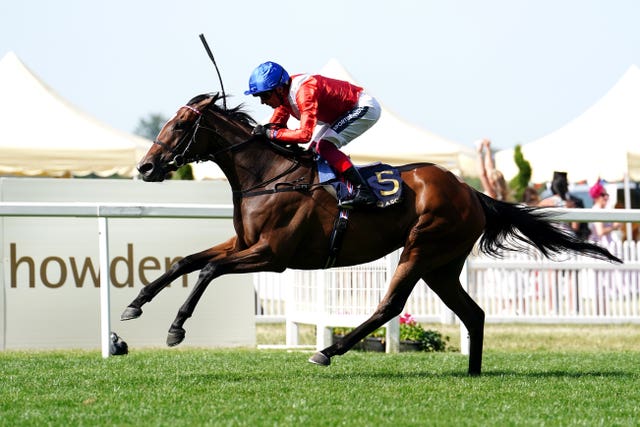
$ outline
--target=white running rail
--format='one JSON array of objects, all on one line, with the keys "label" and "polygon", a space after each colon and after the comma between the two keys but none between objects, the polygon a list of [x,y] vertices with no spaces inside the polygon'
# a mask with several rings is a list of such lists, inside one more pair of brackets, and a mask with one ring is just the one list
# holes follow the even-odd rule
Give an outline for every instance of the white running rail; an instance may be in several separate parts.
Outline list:
[{"label": "white running rail", "polygon": [[[560,263],[544,259],[534,251],[506,253],[503,259],[495,259],[477,254],[470,256],[460,280],[470,294],[486,312],[487,322],[557,322],[608,323],[621,322],[640,323],[640,248],[638,242],[617,242],[609,249],[624,261],[624,265],[617,265],[584,257],[567,256]],[[297,324],[311,324],[317,327],[317,348],[323,348],[330,343],[330,327],[355,327],[372,314],[385,291],[396,264],[387,257],[358,266],[318,271],[288,270],[281,274],[261,273],[254,275],[257,297],[258,321],[287,321],[287,345],[297,345]],[[405,312],[412,314],[418,321],[452,323],[457,320],[423,281],[419,281],[405,307]],[[564,221],[599,221],[640,222],[640,210],[620,210],[556,209],[557,219]]]}]

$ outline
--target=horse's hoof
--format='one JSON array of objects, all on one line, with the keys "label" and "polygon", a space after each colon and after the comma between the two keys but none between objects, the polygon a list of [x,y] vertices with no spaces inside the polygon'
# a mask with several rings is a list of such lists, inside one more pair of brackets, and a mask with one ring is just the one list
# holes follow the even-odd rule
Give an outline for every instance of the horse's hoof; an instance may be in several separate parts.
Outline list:
[{"label": "horse's hoof", "polygon": [[329,366],[332,360],[321,352],[316,352],[312,357],[308,359],[309,362],[315,364],[323,366]]},{"label": "horse's hoof", "polygon": [[142,312],[142,310],[141,309],[136,307],[128,306],[123,312],[121,315],[121,321],[135,319],[141,316]]},{"label": "horse's hoof", "polygon": [[181,329],[170,329],[167,338],[167,344],[170,348],[179,344],[184,340],[185,336],[186,333],[184,329],[180,328]]}]

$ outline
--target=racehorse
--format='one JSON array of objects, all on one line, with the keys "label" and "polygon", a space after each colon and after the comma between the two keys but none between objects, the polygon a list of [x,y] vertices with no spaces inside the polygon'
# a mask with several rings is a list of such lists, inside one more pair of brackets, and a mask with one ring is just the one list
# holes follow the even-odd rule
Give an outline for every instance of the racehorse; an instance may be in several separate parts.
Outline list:
[{"label": "racehorse", "polygon": [[[154,143],[137,167],[144,181],[163,181],[167,173],[186,163],[209,160],[216,162],[226,176],[232,189],[234,210],[233,222],[236,235],[224,242],[178,261],[165,273],[144,288],[123,312],[121,320],[137,319],[142,313],[141,308],[171,282],[184,274],[200,270],[197,282],[169,328],[167,344],[174,347],[185,339],[184,326],[211,280],[225,274],[267,271],[282,272],[287,268],[302,269],[319,269],[324,267],[338,207],[335,198],[320,185],[316,166],[312,154],[297,147],[283,146],[251,133],[256,122],[239,106],[227,110],[216,103],[225,98],[217,93],[195,96],[164,125]],[[383,209],[375,208],[352,209],[340,251],[333,266],[348,266],[375,260],[399,248],[403,248],[387,292],[370,318],[333,345],[315,353],[308,361],[328,367],[333,356],[344,354],[363,338],[401,313],[414,286],[421,278],[461,320],[469,332],[469,374],[478,375],[481,371],[485,314],[462,287],[459,278],[464,263],[479,238],[479,250],[497,257],[502,250],[518,250],[530,244],[549,257],[566,252],[580,253],[594,258],[622,262],[602,247],[582,241],[560,230],[545,210],[497,201],[477,191],[443,168],[431,163],[416,163],[397,167],[403,181],[403,199],[397,204]]]}]

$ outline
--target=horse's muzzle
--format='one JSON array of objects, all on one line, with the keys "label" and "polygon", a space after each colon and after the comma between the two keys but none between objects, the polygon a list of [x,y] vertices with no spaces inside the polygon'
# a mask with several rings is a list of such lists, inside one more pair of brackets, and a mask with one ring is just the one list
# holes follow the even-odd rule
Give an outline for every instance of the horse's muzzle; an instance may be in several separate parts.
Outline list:
[{"label": "horse's muzzle", "polygon": [[145,182],[160,182],[164,180],[167,172],[159,165],[157,165],[152,162],[142,162],[136,167]]}]

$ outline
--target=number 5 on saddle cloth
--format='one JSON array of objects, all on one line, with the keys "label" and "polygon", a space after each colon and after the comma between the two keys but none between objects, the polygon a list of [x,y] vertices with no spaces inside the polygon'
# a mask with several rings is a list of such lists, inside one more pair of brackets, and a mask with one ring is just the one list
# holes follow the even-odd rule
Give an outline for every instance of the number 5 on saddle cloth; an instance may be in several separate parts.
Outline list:
[{"label": "number 5 on saddle cloth", "polygon": [[[378,199],[375,207],[384,208],[399,203],[402,199],[402,179],[397,169],[389,165],[378,162],[360,166],[356,166],[362,176]],[[323,185],[327,191],[339,200],[346,200],[353,196],[353,184],[340,180],[335,173],[324,159],[318,158],[317,165],[319,177],[319,183]]]}]

